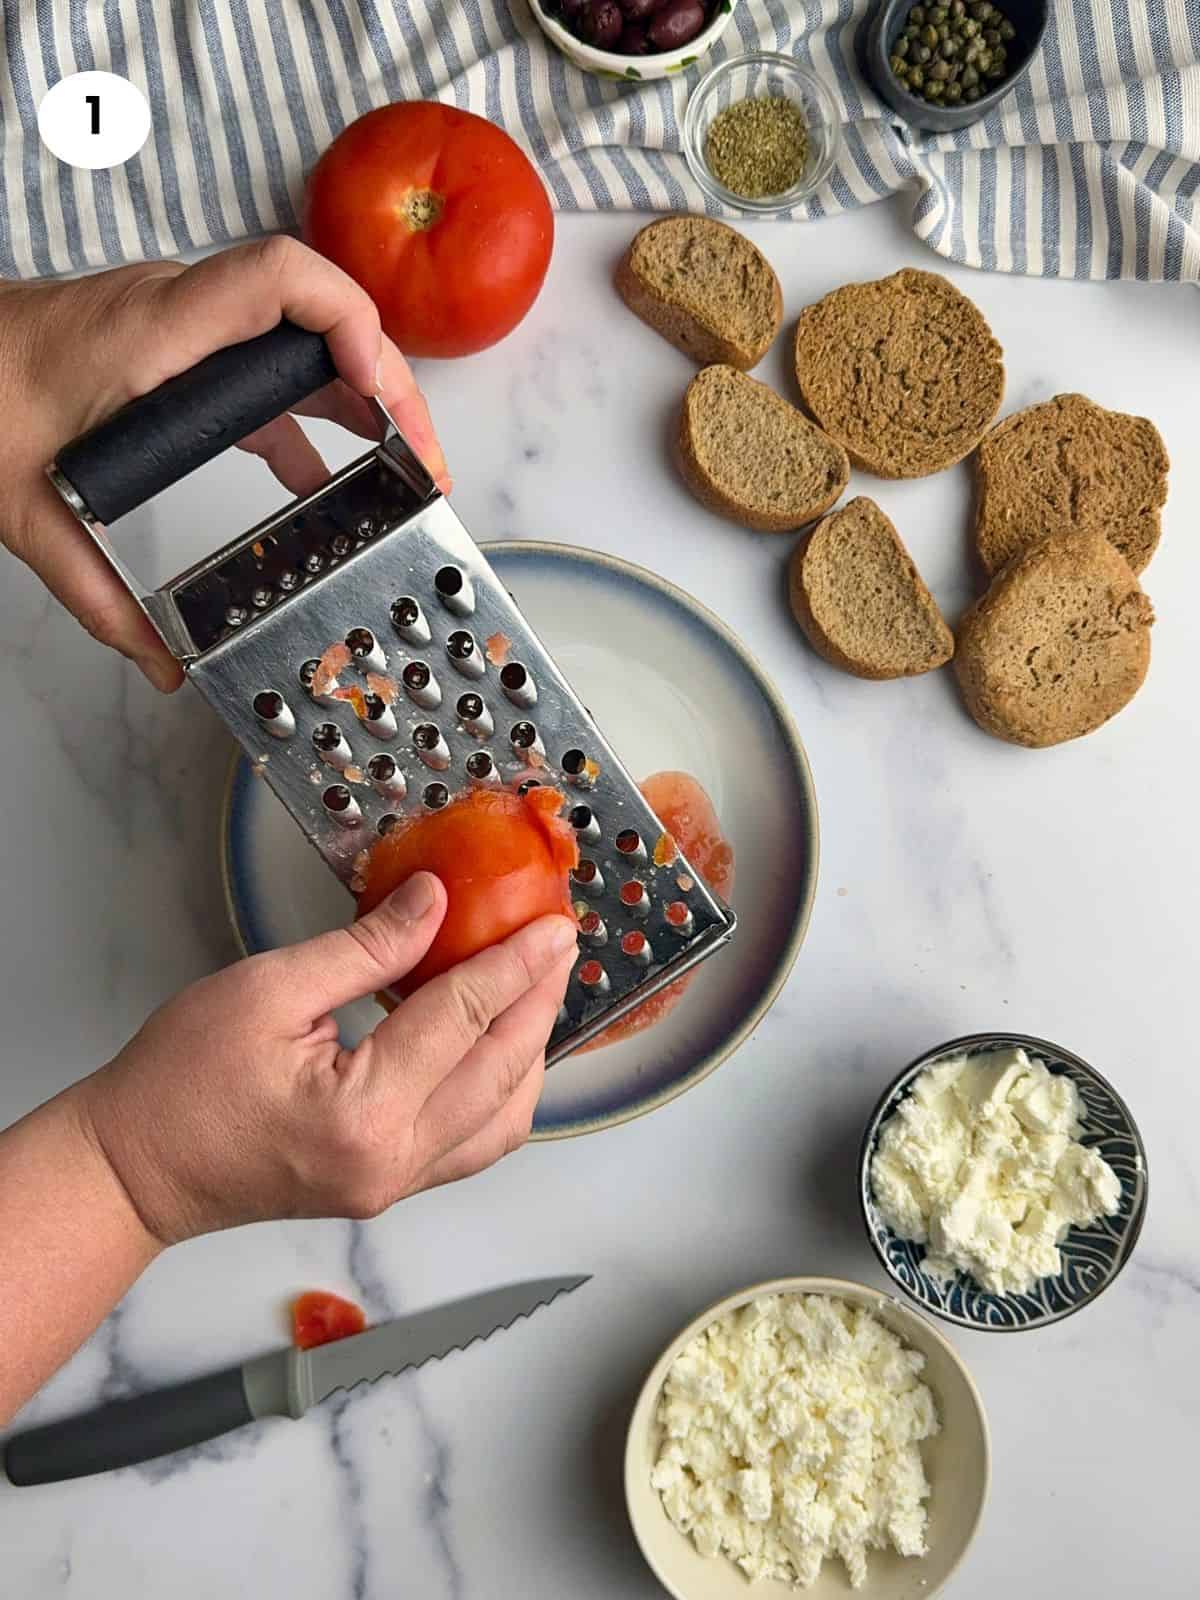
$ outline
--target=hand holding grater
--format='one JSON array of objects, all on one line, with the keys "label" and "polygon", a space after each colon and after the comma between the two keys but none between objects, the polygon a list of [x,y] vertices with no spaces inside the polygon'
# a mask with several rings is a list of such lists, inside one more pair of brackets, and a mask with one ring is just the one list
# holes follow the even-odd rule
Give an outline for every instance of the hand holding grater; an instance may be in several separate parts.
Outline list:
[{"label": "hand holding grater", "polygon": [[337,377],[325,340],[286,321],[267,334],[215,353],[65,446],[46,472],[190,678],[216,710],[331,869],[351,888],[372,841],[409,816],[439,808],[470,786],[562,786],[582,854],[571,883],[582,948],[545,1056],[552,1064],[704,959],[732,937],[736,919],[677,850],[619,760],[383,406],[374,400],[382,441],[314,493],[294,502],[150,593],[128,571],[104,533],[108,525]]}]

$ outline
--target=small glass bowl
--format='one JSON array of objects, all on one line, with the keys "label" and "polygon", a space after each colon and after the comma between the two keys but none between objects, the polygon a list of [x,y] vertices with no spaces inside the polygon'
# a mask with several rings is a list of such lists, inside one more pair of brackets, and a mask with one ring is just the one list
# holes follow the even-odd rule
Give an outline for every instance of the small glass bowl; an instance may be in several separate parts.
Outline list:
[{"label": "small glass bowl", "polygon": [[[689,97],[683,128],[683,149],[691,173],[706,193],[725,205],[756,214],[777,214],[790,210],[813,194],[828,177],[836,157],[840,134],[838,112],[828,89],[816,76],[787,55],[770,52],[749,52],[730,59],[709,70]],[[722,184],[710,170],[704,154],[709,128],[717,115],[732,104],[748,98],[785,97],[799,107],[807,123],[808,143],[804,174],[790,189],[779,194],[754,198],[739,195]]]}]

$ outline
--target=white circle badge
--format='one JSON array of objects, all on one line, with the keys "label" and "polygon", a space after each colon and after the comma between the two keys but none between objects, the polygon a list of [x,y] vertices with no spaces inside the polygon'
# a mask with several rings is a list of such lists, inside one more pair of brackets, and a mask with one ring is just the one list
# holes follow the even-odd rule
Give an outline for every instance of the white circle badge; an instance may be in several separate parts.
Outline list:
[{"label": "white circle badge", "polygon": [[152,118],[146,98],[137,86],[119,75],[102,71],[85,71],[63,78],[46,93],[38,108],[38,128],[42,141],[58,159],[75,168],[101,169],[121,165],[141,149],[149,134]]}]

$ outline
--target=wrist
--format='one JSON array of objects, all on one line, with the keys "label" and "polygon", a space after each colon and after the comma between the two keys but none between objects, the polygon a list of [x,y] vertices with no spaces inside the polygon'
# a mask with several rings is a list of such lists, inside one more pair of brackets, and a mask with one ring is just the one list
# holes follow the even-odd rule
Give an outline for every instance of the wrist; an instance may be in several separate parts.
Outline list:
[{"label": "wrist", "polygon": [[63,1113],[80,1160],[91,1174],[97,1195],[101,1197],[114,1226],[119,1226],[134,1256],[145,1257],[138,1269],[143,1271],[172,1241],[159,1232],[122,1163],[113,1151],[108,1117],[104,1114],[109,1097],[109,1068],[103,1068],[75,1085],[62,1096]]}]

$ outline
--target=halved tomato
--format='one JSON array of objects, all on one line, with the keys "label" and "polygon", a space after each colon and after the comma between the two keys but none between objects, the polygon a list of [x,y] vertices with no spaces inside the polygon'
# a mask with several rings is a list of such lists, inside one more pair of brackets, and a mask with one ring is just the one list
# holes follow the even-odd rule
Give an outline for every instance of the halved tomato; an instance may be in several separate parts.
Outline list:
[{"label": "halved tomato", "polygon": [[325,1291],[309,1291],[297,1297],[292,1307],[293,1341],[298,1348],[306,1350],[363,1332],[366,1326],[365,1313],[355,1303]]},{"label": "halved tomato", "polygon": [[427,980],[497,942],[544,914],[573,915],[567,875],[580,858],[574,829],[559,815],[565,799],[560,791],[541,785],[520,796],[509,790],[475,789],[453,800],[442,810],[423,814],[395,827],[372,847],[363,875],[365,885],[358,899],[358,914],[363,916],[416,871],[426,870],[438,876],[447,891],[448,906],[445,919],[429,951],[415,969],[392,987],[399,996],[406,996]]}]

